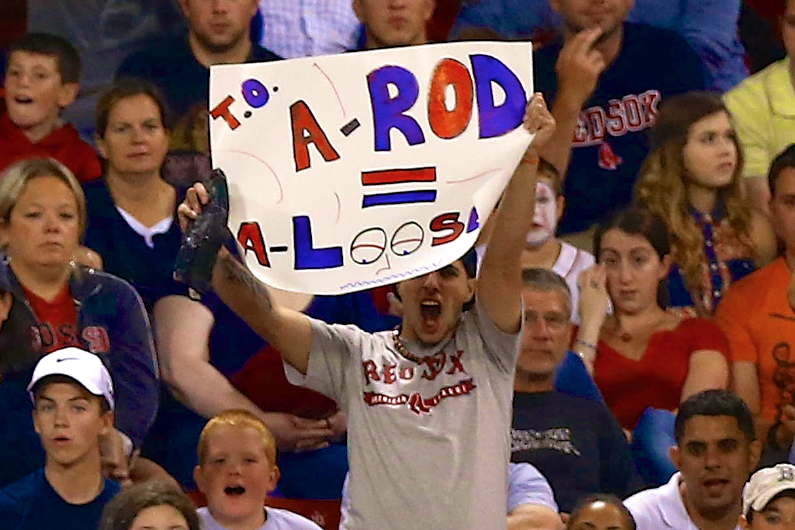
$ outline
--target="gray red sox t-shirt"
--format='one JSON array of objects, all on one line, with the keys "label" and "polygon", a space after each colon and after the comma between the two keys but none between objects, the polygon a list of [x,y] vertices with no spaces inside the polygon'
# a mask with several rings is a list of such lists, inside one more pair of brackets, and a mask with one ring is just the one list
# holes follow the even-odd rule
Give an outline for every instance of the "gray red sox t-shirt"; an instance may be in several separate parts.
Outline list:
[{"label": "gray red sox t-shirt", "polygon": [[329,325],[312,318],[313,341],[306,377],[286,365],[289,381],[317,390],[337,401],[347,415],[350,470],[350,514],[341,527],[347,530],[496,530],[506,528],[507,467],[510,457],[510,430],[514,374],[522,333],[506,334],[499,330],[478,305],[466,313],[452,339],[428,348],[418,343],[403,342],[412,355],[427,358],[421,365],[402,356],[394,349],[393,332],[367,333],[354,326]]}]

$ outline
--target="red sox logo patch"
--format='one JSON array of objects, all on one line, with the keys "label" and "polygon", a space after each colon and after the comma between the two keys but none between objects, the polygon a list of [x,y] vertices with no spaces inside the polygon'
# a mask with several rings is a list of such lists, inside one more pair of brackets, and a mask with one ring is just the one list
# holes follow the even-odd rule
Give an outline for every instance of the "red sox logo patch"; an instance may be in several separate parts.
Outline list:
[{"label": "red sox logo patch", "polygon": [[429,414],[435,406],[439,404],[443,399],[450,397],[455,397],[471,393],[476,387],[472,379],[467,379],[455,385],[444,387],[435,395],[428,398],[424,398],[417,392],[409,394],[401,394],[397,396],[389,396],[384,394],[372,392],[366,392],[363,397],[365,402],[370,406],[379,405],[395,405],[408,404],[409,409],[413,412],[419,415],[424,414]]},{"label": "red sox logo patch", "polygon": [[620,156],[616,155],[608,143],[606,141],[600,145],[598,153],[598,164],[601,169],[616,171],[623,162],[623,160]]}]

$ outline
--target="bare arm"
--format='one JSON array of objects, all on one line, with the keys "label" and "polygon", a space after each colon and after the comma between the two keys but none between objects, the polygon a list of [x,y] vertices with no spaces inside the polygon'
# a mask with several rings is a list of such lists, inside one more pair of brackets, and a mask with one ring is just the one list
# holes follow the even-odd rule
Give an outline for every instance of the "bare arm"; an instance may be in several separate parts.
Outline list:
[{"label": "bare arm", "polygon": [[230,383],[210,362],[209,348],[208,343],[214,320],[212,312],[202,304],[183,296],[174,295],[163,298],[155,305],[153,313],[157,350],[163,379],[177,399],[199,415],[209,418],[224,410],[235,408],[247,410],[262,418],[263,412],[236,389]]},{"label": "bare arm", "polygon": [[508,530],[561,530],[563,526],[562,520],[558,513],[546,506],[535,504],[523,504],[515,508],[508,516]]},{"label": "bare arm", "polygon": [[556,68],[558,87],[555,99],[551,108],[553,116],[557,123],[557,127],[549,142],[540,150],[540,155],[557,168],[561,175],[565,175],[571,156],[572,142],[582,108],[597,86],[599,78],[606,67],[605,57],[593,47],[602,32],[598,29],[588,29],[579,32],[565,43],[558,57]]},{"label": "bare arm", "polygon": [[[763,446],[767,444],[769,431],[777,422],[761,417],[761,395],[759,385],[757,369],[754,363],[746,361],[737,361],[732,364],[733,391],[746,402],[754,416],[754,423],[756,438],[761,442]],[[795,434],[795,409],[790,403],[782,407],[781,425],[776,428],[774,441],[781,448],[789,447],[793,442]]]},{"label": "bare arm", "polygon": [[766,441],[768,431],[774,422],[765,419],[760,416],[761,408],[761,397],[757,371],[755,363],[747,361],[736,361],[732,363],[732,390],[741,398],[745,401],[754,416],[754,422],[757,439],[764,444]]},{"label": "bare arm", "polygon": [[761,268],[769,264],[776,258],[778,242],[772,226],[768,218],[765,214],[754,210],[752,214],[750,230],[751,237],[754,245],[754,257],[757,267]]},{"label": "bare arm", "polygon": [[[274,346],[281,353],[282,358],[302,374],[306,374],[312,339],[311,327],[307,316],[299,312],[280,306],[273,301],[265,284],[260,281],[240,262],[231,255],[224,247],[220,249],[212,276],[212,286],[224,303],[228,306],[254,330]],[[186,192],[185,200],[178,208],[179,220],[184,232],[190,222],[198,217],[204,204],[210,200],[206,188],[201,183],[197,183]]]},{"label": "bare arm", "polygon": [[528,104],[524,124],[525,128],[536,135],[505,189],[495,222],[493,234],[488,244],[479,275],[477,295],[488,316],[501,331],[515,333],[520,329],[521,309],[521,269],[519,257],[527,233],[531,227],[534,208],[538,158],[536,147],[545,144],[554,130],[554,121],[540,94],[535,94]]},{"label": "bare arm", "polygon": [[680,402],[697,393],[709,389],[722,389],[727,388],[729,379],[729,370],[728,363],[721,352],[714,350],[697,350],[690,355],[687,377],[683,386]]},{"label": "bare arm", "polygon": [[159,300],[154,308],[154,317],[158,355],[163,379],[177,399],[199,415],[209,418],[227,409],[245,409],[265,421],[274,433],[280,448],[284,450],[316,448],[325,445],[327,437],[333,434],[324,420],[308,420],[284,413],[264,412],[233,386],[226,377],[211,364],[208,345],[211,330],[214,324],[214,318],[210,310],[200,303],[183,296],[173,295]]}]

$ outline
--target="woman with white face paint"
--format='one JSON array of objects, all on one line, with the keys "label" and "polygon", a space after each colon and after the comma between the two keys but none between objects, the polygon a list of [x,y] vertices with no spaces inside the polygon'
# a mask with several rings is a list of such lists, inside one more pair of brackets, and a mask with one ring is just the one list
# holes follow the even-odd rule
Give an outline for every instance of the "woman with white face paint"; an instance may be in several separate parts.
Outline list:
[{"label": "woman with white face paint", "polygon": [[[526,233],[525,245],[521,254],[521,265],[523,269],[532,268],[542,268],[551,270],[565,279],[572,295],[572,308],[571,319],[573,323],[579,324],[580,320],[578,305],[579,296],[578,279],[581,272],[594,265],[595,260],[592,254],[555,237],[558,223],[563,213],[565,199],[562,193],[562,180],[557,169],[543,158],[539,162],[533,222],[531,230]],[[476,247],[478,257],[478,271],[490,234],[491,222],[481,233],[480,241],[487,242]]]},{"label": "woman with white face paint", "polygon": [[557,225],[563,213],[565,199],[562,194],[562,184],[560,176],[554,166],[542,159],[539,164],[539,176],[536,188],[536,200],[532,227],[526,236],[526,243],[521,256],[522,268],[545,268],[553,271],[565,279],[572,293],[572,313],[571,318],[574,323],[580,323],[578,307],[579,291],[577,282],[581,272],[593,265],[595,261],[593,255],[555,237]]},{"label": "woman with white face paint", "polygon": [[[578,279],[581,272],[595,264],[594,256],[589,252],[578,248],[555,237],[557,225],[562,215],[565,202],[562,192],[562,182],[558,170],[543,158],[539,162],[533,222],[531,229],[526,235],[525,245],[521,255],[521,265],[523,269],[534,268],[542,268],[551,270],[565,279],[572,294],[572,309],[571,320],[577,325],[580,321],[578,303],[579,298]],[[486,247],[485,243],[477,247],[479,266]],[[481,241],[488,241],[490,222],[481,236]]]}]

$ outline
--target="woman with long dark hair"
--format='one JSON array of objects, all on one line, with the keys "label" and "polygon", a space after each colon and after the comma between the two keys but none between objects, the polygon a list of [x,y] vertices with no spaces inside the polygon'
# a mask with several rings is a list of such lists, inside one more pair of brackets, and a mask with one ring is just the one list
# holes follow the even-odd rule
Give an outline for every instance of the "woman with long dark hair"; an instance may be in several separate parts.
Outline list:
[{"label": "woman with long dark hair", "polygon": [[670,235],[672,266],[669,278],[670,307],[681,308],[700,316],[712,316],[728,286],[773,259],[775,252],[775,237],[767,220],[752,208],[741,192],[742,150],[727,110],[717,95],[701,92],[693,92],[669,98],[662,106],[652,133],[652,149],[643,165],[635,190],[636,199],[665,221]]}]

